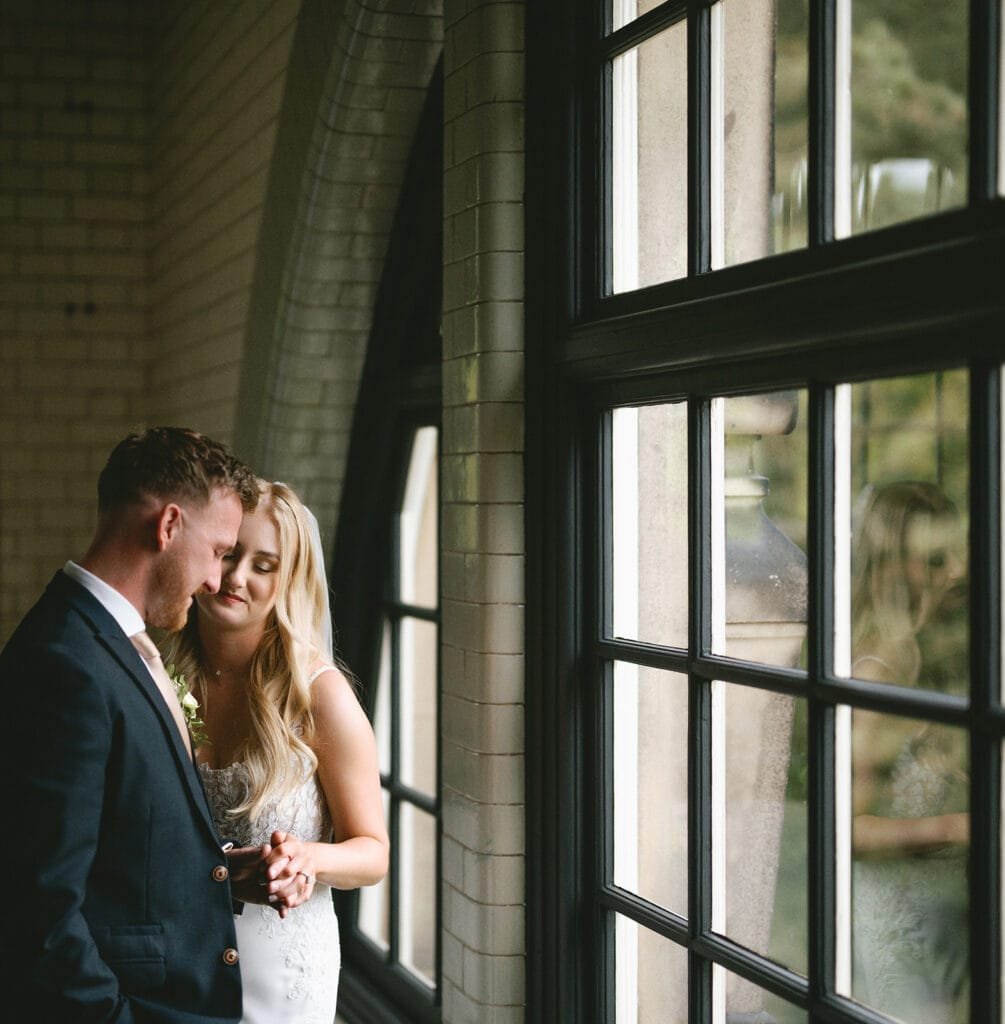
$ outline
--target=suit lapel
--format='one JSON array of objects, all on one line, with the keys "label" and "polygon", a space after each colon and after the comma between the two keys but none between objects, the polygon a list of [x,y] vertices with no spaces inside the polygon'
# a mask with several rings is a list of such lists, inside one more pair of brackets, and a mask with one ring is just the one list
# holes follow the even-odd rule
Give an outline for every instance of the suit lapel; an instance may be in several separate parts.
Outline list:
[{"label": "suit lapel", "polygon": [[215,837],[215,830],[197,766],[188,753],[173,717],[148,669],[128,638],[117,630],[116,634],[99,634],[98,639],[120,663],[131,679],[144,693],[170,737],[173,752],[181,774],[195,804]]},{"label": "suit lapel", "polygon": [[85,619],[93,629],[96,641],[105,648],[118,663],[131,683],[142,691],[169,737],[174,758],[193,805],[209,830],[214,842],[218,843],[215,827],[197,766],[189,756],[175,721],[145,663],[117,623],[96,598],[63,573],[57,573],[51,585],[73,609]]}]

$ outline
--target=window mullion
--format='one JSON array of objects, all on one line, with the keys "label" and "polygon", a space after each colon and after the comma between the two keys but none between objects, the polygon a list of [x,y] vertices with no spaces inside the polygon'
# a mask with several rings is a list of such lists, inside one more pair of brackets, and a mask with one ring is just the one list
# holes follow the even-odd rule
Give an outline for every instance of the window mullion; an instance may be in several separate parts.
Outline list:
[{"label": "window mullion", "polygon": [[[398,963],[400,955],[400,901],[402,861],[400,854],[400,823],[402,803],[398,788],[401,769],[400,747],[401,735],[400,708],[400,665],[401,647],[400,638],[401,620],[396,616],[389,616],[391,631],[390,671],[389,676],[391,724],[391,757],[390,772],[394,785],[390,791],[389,832],[391,855],[389,875],[389,920],[388,925],[389,957],[392,964]],[[398,548],[395,540],[395,553],[391,560],[394,574],[393,579],[398,579]],[[395,529],[395,539],[399,535]]]},{"label": "window mullion", "polygon": [[707,272],[711,267],[711,13],[707,0],[690,0],[688,7],[688,226],[688,275],[693,276]]},{"label": "window mullion", "polygon": [[[970,443],[971,447],[970,508],[971,703],[974,714],[981,721],[1001,702],[1001,398],[1002,373],[999,367],[978,366],[971,373]],[[1001,1021],[1001,990],[999,980],[1001,960],[1001,738],[997,729],[971,731],[970,858],[969,869],[970,903],[971,1020]]]},{"label": "window mullion", "polygon": [[834,154],[835,144],[835,12],[837,0],[809,0],[808,95],[808,245],[813,246],[830,241],[834,238],[835,164]]},{"label": "window mullion", "polygon": [[835,712],[833,704],[820,697],[817,685],[831,673],[833,664],[834,581],[834,390],[817,384],[809,389],[808,544],[808,597],[807,612],[809,691],[808,722],[808,764],[809,772],[807,837],[808,841],[808,961],[810,1001],[818,1004],[834,987],[835,921],[835,838],[834,771]]},{"label": "window mullion", "polygon": [[1001,13],[999,0],[969,0],[970,34],[968,90],[969,94],[969,200],[971,204],[978,204],[996,195],[1000,191],[999,140],[1000,51]]},{"label": "window mullion", "polygon": [[[712,833],[710,808],[712,803],[712,692],[710,682],[692,672],[689,677],[689,738],[688,859],[689,867],[688,922],[692,941],[710,931],[712,910]],[[710,649],[712,608],[711,581],[711,501],[712,487],[711,446],[712,442],[711,405],[706,401],[692,401],[689,405],[688,441],[689,455],[689,588],[690,594],[689,647],[692,658]],[[689,980],[688,1017],[690,1024],[708,1024],[712,1019],[712,963],[705,957],[691,950],[689,954]]]}]

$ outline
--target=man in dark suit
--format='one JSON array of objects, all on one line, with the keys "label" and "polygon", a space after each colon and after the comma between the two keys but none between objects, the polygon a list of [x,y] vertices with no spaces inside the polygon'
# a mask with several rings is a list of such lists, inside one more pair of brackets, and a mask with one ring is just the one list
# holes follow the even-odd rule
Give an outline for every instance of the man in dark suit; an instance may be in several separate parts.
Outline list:
[{"label": "man in dark suit", "polygon": [[254,475],[223,447],[198,433],[178,428],[154,428],[115,447],[98,481],[98,522],[90,547],[79,563],[68,562],[22,622],[0,656],[0,701],[5,708],[6,740],[3,811],[8,828],[2,934],[3,999],[25,1007],[26,1022],[152,1024],[237,1021],[242,1013],[229,862],[214,829],[178,701],[163,666],[153,652],[143,624],[169,630],[180,628],[196,591],[219,589],[222,557],[235,543],[243,511],[254,507],[258,493]]}]

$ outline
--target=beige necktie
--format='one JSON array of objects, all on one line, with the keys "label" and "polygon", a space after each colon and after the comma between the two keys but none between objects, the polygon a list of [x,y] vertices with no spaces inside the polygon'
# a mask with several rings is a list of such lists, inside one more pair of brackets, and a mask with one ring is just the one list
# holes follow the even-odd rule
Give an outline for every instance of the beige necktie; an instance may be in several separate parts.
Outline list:
[{"label": "beige necktie", "polygon": [[146,632],[142,631],[130,637],[132,643],[146,662],[177,725],[182,736],[188,753],[192,756],[191,738],[175,688],[165,668],[158,649]]}]

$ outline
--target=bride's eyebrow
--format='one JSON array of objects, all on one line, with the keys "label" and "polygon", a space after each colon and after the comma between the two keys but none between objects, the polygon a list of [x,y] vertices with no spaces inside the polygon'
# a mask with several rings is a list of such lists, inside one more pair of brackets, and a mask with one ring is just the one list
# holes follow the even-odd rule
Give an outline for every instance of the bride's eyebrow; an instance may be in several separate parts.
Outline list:
[{"label": "bride's eyebrow", "polygon": [[255,553],[255,558],[266,558],[274,560],[277,562],[281,561],[279,555],[265,550],[260,550]]}]

